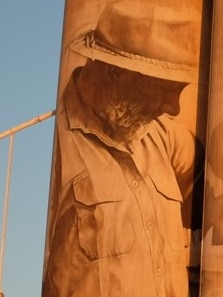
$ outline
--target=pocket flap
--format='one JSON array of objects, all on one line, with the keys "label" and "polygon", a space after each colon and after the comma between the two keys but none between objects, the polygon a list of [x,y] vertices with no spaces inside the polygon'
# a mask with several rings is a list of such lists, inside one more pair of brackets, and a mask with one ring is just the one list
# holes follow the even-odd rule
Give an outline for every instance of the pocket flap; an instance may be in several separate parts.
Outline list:
[{"label": "pocket flap", "polygon": [[179,188],[176,178],[172,170],[167,170],[167,168],[165,168],[165,171],[167,172],[162,172],[162,176],[164,176],[164,178],[160,178],[160,174],[156,171],[154,170],[150,175],[151,180],[152,180],[157,191],[162,194],[162,195],[168,199],[174,200],[176,201],[183,202],[182,195]]},{"label": "pocket flap", "polygon": [[73,188],[76,200],[79,202],[89,206],[101,203],[110,202],[118,202],[124,200],[120,198],[121,194],[118,195],[118,191],[115,191],[115,188],[112,187],[112,183],[108,188],[107,186],[105,190],[105,186],[103,183],[103,176],[100,185],[100,187],[95,188],[94,186],[91,178],[88,171],[84,171],[83,173],[76,177],[73,181]]}]

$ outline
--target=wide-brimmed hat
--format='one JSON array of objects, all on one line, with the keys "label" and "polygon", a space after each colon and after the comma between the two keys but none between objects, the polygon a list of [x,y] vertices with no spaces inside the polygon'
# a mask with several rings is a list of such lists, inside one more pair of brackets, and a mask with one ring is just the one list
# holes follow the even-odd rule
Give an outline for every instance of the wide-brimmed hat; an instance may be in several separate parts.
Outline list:
[{"label": "wide-brimmed hat", "polygon": [[70,45],[71,50],[93,60],[97,60],[133,71],[136,71],[146,75],[170,80],[194,83],[198,82],[198,66],[200,42],[200,36],[201,8],[199,4],[200,0],[177,0],[173,1],[169,0],[150,0],[137,2],[124,0],[111,3],[104,10],[100,16],[96,27],[74,38]]}]

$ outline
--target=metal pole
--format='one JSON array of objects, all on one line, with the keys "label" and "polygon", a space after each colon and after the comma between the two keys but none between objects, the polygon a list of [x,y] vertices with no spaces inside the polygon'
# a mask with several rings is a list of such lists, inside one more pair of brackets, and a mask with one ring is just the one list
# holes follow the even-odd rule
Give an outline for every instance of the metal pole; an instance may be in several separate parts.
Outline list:
[{"label": "metal pole", "polygon": [[7,224],[8,210],[9,199],[10,183],[11,179],[12,161],[13,156],[14,138],[14,134],[11,134],[10,139],[9,148],[8,161],[7,172],[6,185],[5,192],[4,205],[3,212],[2,231],[1,241],[0,260],[0,292],[3,292],[1,291],[2,285],[3,270],[4,256],[5,247],[6,231]]},{"label": "metal pole", "polygon": [[1,133],[0,134],[0,139],[4,138],[19,131],[29,127],[40,122],[49,118],[55,115],[56,114],[56,110],[53,110],[53,111],[45,113],[34,118],[33,119],[23,123],[19,125],[9,129]]},{"label": "metal pole", "polygon": [[4,296],[2,288],[3,273],[4,259],[5,246],[6,236],[7,223],[8,215],[9,195],[10,189],[11,176],[12,166],[13,153],[14,141],[14,134],[17,132],[27,128],[33,125],[43,121],[55,115],[57,110],[53,110],[53,111],[45,113],[36,117],[31,120],[24,122],[21,124],[7,130],[1,133],[0,134],[0,139],[10,136],[9,150],[7,171],[6,184],[4,202],[3,210],[2,231],[1,237],[0,256],[0,297]]}]

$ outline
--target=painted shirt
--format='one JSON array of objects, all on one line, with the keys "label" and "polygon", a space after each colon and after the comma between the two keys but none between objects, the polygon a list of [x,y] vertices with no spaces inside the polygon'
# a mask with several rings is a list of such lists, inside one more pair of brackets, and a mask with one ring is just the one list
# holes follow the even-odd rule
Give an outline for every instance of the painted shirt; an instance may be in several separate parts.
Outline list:
[{"label": "painted shirt", "polygon": [[80,99],[75,90],[75,83],[71,81],[58,107],[57,124],[58,156],[55,157],[58,165],[53,174],[53,188],[51,200],[48,233],[48,256],[43,288],[43,297],[171,297],[188,297],[187,259],[185,249],[186,244],[181,212],[183,203],[190,199],[193,183],[195,146],[193,137],[186,128],[163,116],[153,121],[146,127],[140,137],[130,144],[127,148],[115,142],[104,134],[102,128],[88,109],[81,104]]}]

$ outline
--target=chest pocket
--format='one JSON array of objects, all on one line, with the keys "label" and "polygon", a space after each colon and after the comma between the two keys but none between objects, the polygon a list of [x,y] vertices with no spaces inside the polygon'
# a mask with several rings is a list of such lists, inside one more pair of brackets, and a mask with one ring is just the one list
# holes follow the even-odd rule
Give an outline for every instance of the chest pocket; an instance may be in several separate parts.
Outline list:
[{"label": "chest pocket", "polygon": [[[83,253],[91,259],[95,259],[128,253],[131,249],[135,240],[134,229],[129,214],[129,203],[120,195],[113,195],[120,191],[115,191],[115,189],[109,188],[103,190],[103,185],[97,192],[94,187],[88,172],[85,172],[82,177],[74,180],[73,183],[73,187],[77,220],[78,235],[80,247]],[[103,178],[101,182],[103,184]]]},{"label": "chest pocket", "polygon": [[181,211],[181,205],[180,201],[172,199],[165,198],[160,202],[164,205],[162,205],[163,209],[165,209],[164,214],[165,227],[167,239],[172,249],[178,251],[176,250],[181,250],[185,248],[185,244],[184,231],[182,224]]},{"label": "chest pocket", "polygon": [[157,198],[159,202],[159,205],[157,210],[158,214],[158,220],[161,225],[162,230],[164,225],[164,230],[166,239],[169,244],[170,248],[175,251],[184,249],[185,243],[184,232],[182,222],[181,209],[183,200],[177,183],[174,176],[170,174],[166,176],[166,178],[161,180],[153,176],[151,178],[157,191]]}]

